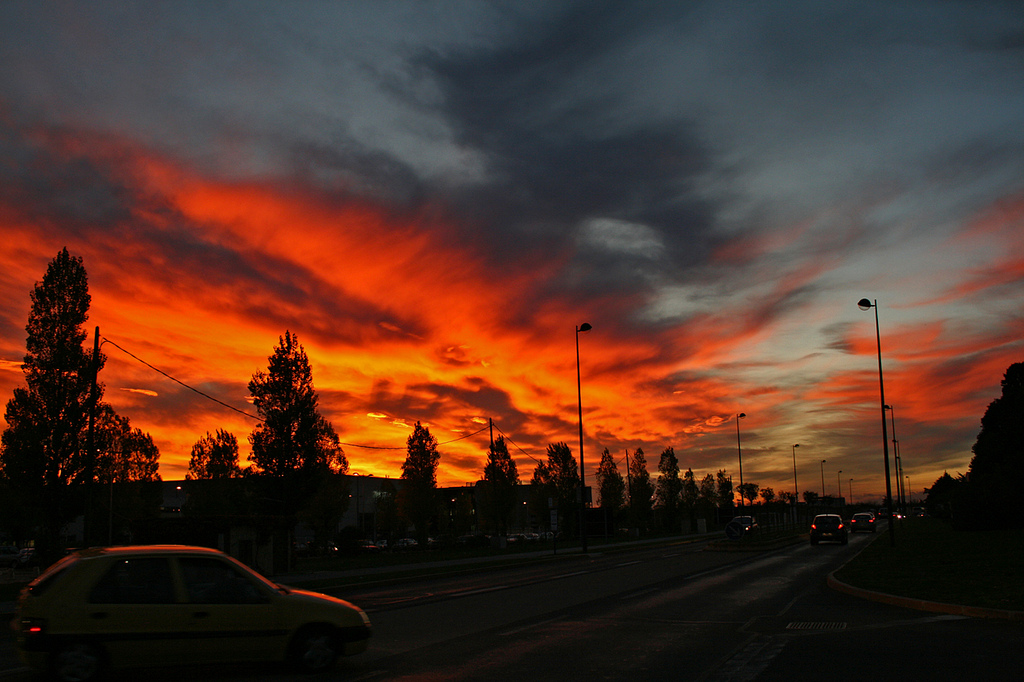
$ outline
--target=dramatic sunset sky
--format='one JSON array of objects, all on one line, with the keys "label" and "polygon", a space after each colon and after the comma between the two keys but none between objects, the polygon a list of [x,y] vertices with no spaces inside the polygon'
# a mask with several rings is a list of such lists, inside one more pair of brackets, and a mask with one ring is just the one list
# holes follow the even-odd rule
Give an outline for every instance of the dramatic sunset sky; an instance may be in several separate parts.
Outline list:
[{"label": "dramatic sunset sky", "polygon": [[254,421],[164,377],[121,350],[240,410],[252,412],[246,385],[289,329],[308,352],[322,412],[335,426],[354,472],[398,477],[413,423],[421,420],[441,442],[440,485],[459,485],[480,479],[489,438],[487,419],[510,438],[524,482],[550,443],[565,441],[578,458],[576,326],[594,325],[578,338],[588,484],[605,447],[624,465],[625,452],[643,448],[653,476],[666,446],[699,477],[725,468],[738,485],[737,412],[745,482],[792,491],[795,443],[800,491],[850,494],[859,501],[885,493],[874,312],[857,309],[861,297],[878,301],[886,401],[893,404],[904,471],[916,496],[944,472],[966,472],[985,407],[998,396],[1004,371],[1024,357],[1024,15],[1020,2],[682,2],[36,2],[9,0],[0,5],[0,397],[21,384],[29,294],[61,247],[84,259],[92,296],[90,321],[106,340],[105,398],[159,445],[164,479],[182,478],[195,440],[222,427],[239,437],[244,465]]}]

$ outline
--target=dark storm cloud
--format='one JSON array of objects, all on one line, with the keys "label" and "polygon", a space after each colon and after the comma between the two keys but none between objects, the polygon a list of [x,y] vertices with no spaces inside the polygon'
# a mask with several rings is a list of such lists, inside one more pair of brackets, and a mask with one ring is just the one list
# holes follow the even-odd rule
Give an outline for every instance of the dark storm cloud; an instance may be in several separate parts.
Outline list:
[{"label": "dark storm cloud", "polygon": [[531,25],[517,44],[459,55],[427,55],[421,59],[436,76],[445,95],[445,115],[462,142],[482,151],[490,166],[484,185],[470,187],[454,198],[455,211],[469,232],[487,224],[493,257],[510,261],[534,253],[572,254],[582,220],[611,218],[646,224],[660,234],[669,250],[660,262],[637,262],[628,255],[584,248],[577,252],[576,286],[596,290],[643,288],[645,280],[635,272],[640,267],[674,270],[701,261],[708,253],[710,209],[702,200],[685,197],[690,182],[708,169],[708,154],[686,128],[629,122],[612,126],[601,122],[627,105],[620,96],[598,91],[586,92],[569,106],[564,105],[575,82],[588,89],[596,61],[629,37],[633,26],[646,14],[618,4],[587,3],[571,7],[547,22]]},{"label": "dark storm cloud", "polygon": [[74,235],[83,230],[102,229],[128,220],[137,199],[136,191],[112,172],[111,159],[98,159],[94,155],[60,147],[73,140],[52,129],[29,130],[0,115],[0,202],[9,207],[17,207],[25,219],[46,223],[50,228]]}]

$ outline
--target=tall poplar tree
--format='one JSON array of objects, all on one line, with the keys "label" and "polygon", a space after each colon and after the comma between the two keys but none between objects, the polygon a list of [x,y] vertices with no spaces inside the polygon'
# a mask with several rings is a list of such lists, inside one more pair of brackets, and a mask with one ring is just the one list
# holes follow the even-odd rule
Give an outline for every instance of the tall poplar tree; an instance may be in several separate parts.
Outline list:
[{"label": "tall poplar tree", "polygon": [[667,529],[678,531],[679,508],[682,486],[677,458],[673,448],[669,447],[662,452],[659,462],[659,475],[656,487],[656,497],[661,514],[663,526]]},{"label": "tall poplar tree", "polygon": [[493,529],[501,535],[507,534],[509,520],[516,506],[519,478],[516,463],[509,453],[504,437],[499,436],[490,447],[484,469],[481,489],[484,512]]},{"label": "tall poplar tree", "polygon": [[[80,257],[72,257],[65,247],[49,264],[41,282],[37,283],[30,295],[31,307],[26,329],[27,338],[23,369],[27,386],[16,388],[6,407],[5,416],[8,426],[3,433],[0,474],[18,497],[17,503],[27,505],[41,524],[39,542],[41,555],[46,559],[56,556],[62,544],[60,535],[62,527],[81,511],[81,500],[75,497],[92,470],[86,440],[90,393],[94,376],[104,363],[101,355],[95,368],[90,354],[82,347],[88,333],[84,329],[91,301],[87,274]],[[103,387],[97,385],[97,400]]]},{"label": "tall poplar tree", "polygon": [[417,538],[421,545],[425,545],[428,535],[430,521],[437,512],[439,503],[437,488],[436,475],[440,459],[437,440],[426,427],[417,421],[412,434],[407,438],[407,457],[402,466],[401,479],[405,482],[398,494],[398,503],[400,514],[415,527]]},{"label": "tall poplar tree", "polygon": [[648,529],[650,522],[654,491],[650,478],[643,450],[638,447],[629,466],[631,482],[631,486],[629,508],[635,527],[642,532]]}]

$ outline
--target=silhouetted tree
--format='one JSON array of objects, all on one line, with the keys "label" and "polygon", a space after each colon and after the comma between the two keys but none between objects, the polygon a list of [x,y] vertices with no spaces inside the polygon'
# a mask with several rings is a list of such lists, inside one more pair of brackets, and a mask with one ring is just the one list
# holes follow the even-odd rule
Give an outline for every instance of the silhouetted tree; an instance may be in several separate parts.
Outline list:
[{"label": "silhouetted tree", "polygon": [[318,397],[313,386],[312,371],[306,354],[297,337],[286,331],[269,358],[268,372],[255,372],[248,386],[254,405],[262,420],[249,436],[252,449],[249,458],[257,473],[273,476],[282,476],[299,471],[312,474],[322,471],[346,473],[348,464],[332,425],[318,412]]},{"label": "silhouetted tree", "polygon": [[[697,506],[700,514],[707,519],[715,519],[715,511],[721,506],[723,498],[722,497],[721,480],[716,478],[716,476],[709,473],[700,481],[698,488],[698,497]],[[728,493],[731,500],[731,484]]]},{"label": "silhouetted tree", "polygon": [[965,494],[967,483],[967,477],[963,474],[958,474],[955,478],[945,471],[926,492],[925,507],[932,517],[950,519],[954,509]]},{"label": "silhouetted tree", "polygon": [[635,452],[629,467],[631,477],[629,508],[633,524],[641,533],[649,529],[653,502],[654,488],[651,482],[643,450],[639,447]]},{"label": "silhouetted tree", "polygon": [[656,483],[655,500],[661,514],[662,525],[665,530],[679,530],[679,508],[682,485],[679,473],[678,461],[673,448],[669,447],[662,452],[659,462],[659,476]]},{"label": "silhouetted tree", "polygon": [[625,482],[622,476],[618,471],[617,465],[609,450],[605,447],[596,474],[599,491],[599,506],[608,510],[614,520],[617,516],[625,503]]},{"label": "silhouetted tree", "polygon": [[579,498],[580,488],[580,480],[578,464],[568,446],[563,442],[549,444],[547,451],[547,459],[546,466],[540,471],[549,477],[550,487],[554,492],[563,526],[562,531],[570,535],[574,535],[578,533],[580,506]]},{"label": "silhouetted tree", "polygon": [[774,489],[770,487],[760,488],[760,494],[762,498],[766,504],[771,504],[775,500],[776,496]]},{"label": "silhouetted tree", "polygon": [[725,470],[719,470],[715,475],[717,494],[718,498],[717,503],[718,507],[730,515],[734,507],[733,485],[732,480]]},{"label": "silhouetted tree", "polygon": [[737,487],[739,494],[740,492],[741,499],[745,499],[749,504],[753,504],[758,495],[759,487],[757,483],[744,483]]},{"label": "silhouetted tree", "polygon": [[689,467],[682,477],[680,497],[682,509],[690,521],[690,531],[696,530],[695,523],[697,516],[697,507],[699,496],[699,487],[694,472]]},{"label": "silhouetted tree", "polygon": [[819,495],[813,491],[808,490],[803,492],[804,502],[809,506],[813,506],[819,504]]},{"label": "silhouetted tree", "polygon": [[237,438],[232,434],[222,429],[218,429],[215,436],[208,433],[193,445],[188,469],[185,478],[189,480],[235,478],[240,477],[242,473],[239,464],[239,450]]},{"label": "silhouetted tree", "polygon": [[[268,359],[268,371],[254,373],[248,385],[255,407],[261,419],[249,436],[251,448],[249,473],[260,504],[257,523],[257,530],[269,530],[261,525],[273,520],[273,530],[285,540],[304,506],[319,503],[318,491],[321,487],[333,485],[333,475],[347,473],[348,463],[332,425],[318,411],[318,397],[313,385],[312,370],[307,356],[297,337],[287,330]],[[346,495],[337,498],[337,504],[343,509],[349,501]]]},{"label": "silhouetted tree", "polygon": [[517,490],[520,483],[516,464],[510,455],[504,438],[500,435],[489,448],[480,489],[484,514],[496,532],[502,535],[507,534],[509,521],[517,502]]},{"label": "silhouetted tree", "polygon": [[407,440],[407,457],[402,466],[401,480],[405,482],[397,497],[400,515],[415,526],[418,541],[425,547],[429,530],[429,522],[437,513],[439,506],[437,493],[436,474],[440,459],[437,441],[431,434],[428,428],[417,422],[412,433]]},{"label": "silhouetted tree", "polygon": [[[92,380],[105,361],[101,354],[95,367],[90,353],[82,347],[87,334],[84,329],[91,301],[87,274],[80,257],[71,257],[65,247],[50,263],[42,279],[30,294],[31,307],[26,328],[27,338],[23,369],[27,387],[15,389],[4,413],[8,426],[2,434],[0,475],[33,513],[41,527],[38,547],[43,560],[55,558],[63,546],[60,535],[62,527],[81,511],[81,500],[74,499],[71,491],[78,492],[79,484],[92,481],[94,473],[86,438]],[[97,384],[97,400],[102,393],[102,386]]]},{"label": "silhouetted tree", "polygon": [[972,449],[973,454],[968,473],[971,512],[984,519],[984,527],[1024,527],[1024,515],[1020,514],[1018,496],[1024,476],[1024,363],[1015,363],[1008,368],[1001,383],[1002,395],[990,403],[981,421],[981,430]]}]

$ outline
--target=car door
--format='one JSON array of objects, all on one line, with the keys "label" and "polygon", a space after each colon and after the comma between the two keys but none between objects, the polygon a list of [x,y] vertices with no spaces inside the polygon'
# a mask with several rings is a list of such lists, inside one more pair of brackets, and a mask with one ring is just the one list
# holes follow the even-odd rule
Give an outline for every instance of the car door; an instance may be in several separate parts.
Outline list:
[{"label": "car door", "polygon": [[287,633],[282,629],[272,596],[266,585],[232,562],[213,556],[183,557],[177,559],[191,614],[191,627],[196,636],[192,655],[205,661],[242,661],[283,659]]},{"label": "car door", "polygon": [[189,649],[191,634],[188,627],[187,606],[179,599],[168,558],[164,556],[146,557],[119,557],[110,562],[88,593],[77,621],[85,634],[102,642],[115,665],[157,665],[181,661]]}]

